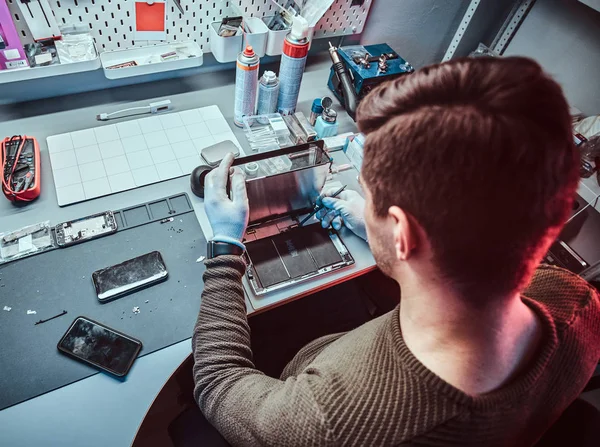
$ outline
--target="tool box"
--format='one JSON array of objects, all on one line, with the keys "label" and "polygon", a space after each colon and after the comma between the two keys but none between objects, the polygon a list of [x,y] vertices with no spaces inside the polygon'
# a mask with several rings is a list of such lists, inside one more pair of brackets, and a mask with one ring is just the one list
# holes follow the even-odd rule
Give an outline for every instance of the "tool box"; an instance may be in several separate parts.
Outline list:
[{"label": "tool box", "polygon": [[0,145],[0,158],[2,162],[2,190],[7,199],[14,202],[28,202],[37,198],[40,194],[41,182],[41,177],[40,173],[41,169],[39,145],[35,138],[28,136],[14,136],[5,138]]}]

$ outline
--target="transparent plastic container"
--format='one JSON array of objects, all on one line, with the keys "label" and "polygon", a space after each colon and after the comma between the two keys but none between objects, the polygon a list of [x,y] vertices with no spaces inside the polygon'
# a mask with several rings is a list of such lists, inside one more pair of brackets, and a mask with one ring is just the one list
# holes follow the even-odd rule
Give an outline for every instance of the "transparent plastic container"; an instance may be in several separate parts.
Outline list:
[{"label": "transparent plastic container", "polygon": [[292,166],[292,162],[287,154],[279,157],[274,157],[259,161],[258,163],[262,170],[269,175],[273,175],[289,171]]},{"label": "transparent plastic container", "polygon": [[290,136],[290,132],[288,128],[280,114],[275,113],[266,115],[246,116],[242,119],[246,136],[252,152],[266,152],[293,145]]},{"label": "transparent plastic container", "polygon": [[292,169],[293,163],[288,155],[283,155],[266,159],[239,165],[238,167],[245,173],[246,179],[251,179],[268,176],[290,171]]}]

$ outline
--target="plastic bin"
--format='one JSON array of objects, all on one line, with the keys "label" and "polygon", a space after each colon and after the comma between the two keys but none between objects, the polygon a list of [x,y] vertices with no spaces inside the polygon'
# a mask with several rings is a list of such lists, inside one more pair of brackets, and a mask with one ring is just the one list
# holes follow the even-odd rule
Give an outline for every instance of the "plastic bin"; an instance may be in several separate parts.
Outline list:
[{"label": "plastic bin", "polygon": [[266,152],[294,145],[290,139],[290,132],[280,114],[267,114],[269,115],[244,116],[243,121],[245,133],[252,152]]},{"label": "plastic bin", "polygon": [[246,31],[246,44],[252,46],[256,54],[260,57],[265,56],[267,45],[269,29],[263,21],[256,17],[245,19]]},{"label": "plastic bin", "polygon": [[[277,56],[282,54],[283,48],[283,44],[286,36],[290,31],[290,27],[282,30],[274,31],[268,28],[267,24],[270,23],[274,16],[270,16],[268,17],[263,17],[263,22],[267,27],[268,31],[268,37],[266,47],[266,54],[270,56]],[[314,27],[309,27],[308,32],[308,38],[310,42],[309,47],[312,46],[312,40],[314,32]]]},{"label": "plastic bin", "polygon": [[242,49],[243,39],[243,33],[240,31],[238,35],[227,37],[218,36],[218,31],[221,25],[221,22],[212,22],[210,28],[210,47],[214,57],[218,62],[225,63],[235,61]]}]

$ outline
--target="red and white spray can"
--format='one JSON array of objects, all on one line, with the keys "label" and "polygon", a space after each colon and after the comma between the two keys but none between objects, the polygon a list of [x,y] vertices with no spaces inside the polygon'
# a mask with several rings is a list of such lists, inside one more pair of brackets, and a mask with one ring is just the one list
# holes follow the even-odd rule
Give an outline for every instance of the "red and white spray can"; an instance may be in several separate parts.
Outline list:
[{"label": "red and white spray can", "polygon": [[302,16],[294,16],[291,32],[285,37],[279,75],[280,83],[280,88],[277,107],[278,112],[284,115],[289,115],[295,113],[301,83],[306,63],[307,56],[309,48],[308,31],[308,22]]},{"label": "red and white spray can", "polygon": [[255,110],[258,84],[259,64],[259,58],[253,50],[252,46],[247,46],[245,50],[238,55],[236,66],[235,101],[234,110],[234,124],[239,127],[243,127],[243,116],[255,116]]}]

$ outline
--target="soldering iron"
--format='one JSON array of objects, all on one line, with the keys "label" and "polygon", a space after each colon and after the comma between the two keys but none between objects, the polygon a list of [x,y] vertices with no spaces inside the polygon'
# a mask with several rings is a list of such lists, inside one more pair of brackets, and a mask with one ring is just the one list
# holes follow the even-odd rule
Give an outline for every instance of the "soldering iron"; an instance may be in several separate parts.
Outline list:
[{"label": "soldering iron", "polygon": [[329,53],[333,63],[332,71],[335,71],[341,85],[341,89],[343,92],[343,101],[344,107],[349,115],[355,120],[355,116],[358,103],[353,84],[349,74],[346,69],[345,65],[341,60],[336,47],[334,47],[329,41]]}]

